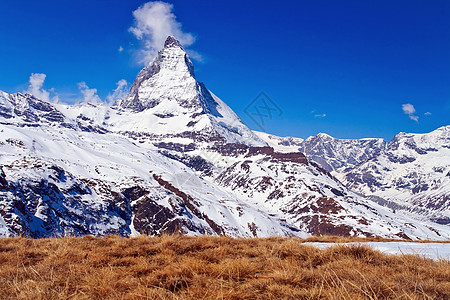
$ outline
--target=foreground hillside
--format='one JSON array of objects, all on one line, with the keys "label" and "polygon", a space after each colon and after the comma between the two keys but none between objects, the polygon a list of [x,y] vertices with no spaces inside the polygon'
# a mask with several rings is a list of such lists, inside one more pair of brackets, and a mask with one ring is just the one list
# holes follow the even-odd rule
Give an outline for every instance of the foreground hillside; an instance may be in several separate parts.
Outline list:
[{"label": "foreground hillside", "polygon": [[3,299],[207,299],[337,299],[446,299],[450,294],[450,261],[433,261],[409,255],[387,256],[363,246],[337,246],[322,250],[301,244],[302,240],[294,238],[237,239],[223,237],[197,237],[175,236],[125,238],[109,236],[101,238],[86,237],[80,238],[42,239],[10,238],[2,239],[0,246],[0,294]]}]

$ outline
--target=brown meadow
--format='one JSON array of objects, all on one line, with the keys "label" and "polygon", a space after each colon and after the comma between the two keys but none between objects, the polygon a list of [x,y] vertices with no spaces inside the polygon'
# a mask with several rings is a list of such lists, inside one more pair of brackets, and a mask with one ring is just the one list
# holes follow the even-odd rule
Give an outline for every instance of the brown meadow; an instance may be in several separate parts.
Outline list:
[{"label": "brown meadow", "polygon": [[[347,246],[337,245],[324,250],[302,244],[305,240],[293,238],[267,238],[239,239],[204,236],[198,237],[172,236],[125,238],[114,236],[98,238],[88,236],[81,238],[72,237],[43,239],[13,238],[0,239],[0,298],[5,299],[450,299],[450,262],[446,260],[435,261],[412,255],[388,256],[362,245]],[[355,239],[326,237],[309,239],[308,241],[355,241]]]}]

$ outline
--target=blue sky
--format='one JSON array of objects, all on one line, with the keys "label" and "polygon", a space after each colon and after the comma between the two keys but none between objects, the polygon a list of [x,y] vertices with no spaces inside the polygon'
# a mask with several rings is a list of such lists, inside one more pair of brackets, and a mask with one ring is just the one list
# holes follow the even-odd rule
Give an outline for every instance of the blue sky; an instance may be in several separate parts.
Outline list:
[{"label": "blue sky", "polygon": [[[382,137],[389,140],[398,132],[429,132],[450,122],[450,1],[185,1],[165,1],[171,4],[183,37],[190,45],[186,48],[198,58],[194,62],[197,78],[232,108],[251,129],[261,130],[245,112],[246,108],[260,92],[264,91],[283,112],[266,121],[263,127],[267,132],[283,136],[307,137],[322,132],[341,138]],[[113,92],[119,80],[124,79],[131,84],[142,65],[142,50],[151,43],[157,41],[145,37],[139,41],[129,28],[138,26],[132,12],[148,1],[116,0],[92,1],[1,1],[0,6],[0,89],[9,93],[27,90],[31,73],[47,74],[42,88],[62,101],[74,102],[86,97],[81,92],[97,90],[98,96],[105,101]]]}]

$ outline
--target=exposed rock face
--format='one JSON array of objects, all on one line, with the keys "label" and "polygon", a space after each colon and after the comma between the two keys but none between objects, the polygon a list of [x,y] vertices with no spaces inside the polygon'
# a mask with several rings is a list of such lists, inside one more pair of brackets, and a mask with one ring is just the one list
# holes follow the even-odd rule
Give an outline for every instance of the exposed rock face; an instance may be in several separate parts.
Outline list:
[{"label": "exposed rock face", "polygon": [[8,188],[8,182],[7,184],[6,176],[1,166],[0,169],[0,190],[4,190]]},{"label": "exposed rock face", "polygon": [[[383,198],[367,198],[354,193],[329,173],[341,168],[372,161],[376,155],[372,148],[383,147],[377,140],[357,143],[331,141],[329,146],[325,136],[317,143],[310,140],[271,137],[270,142],[265,142],[267,135],[259,133],[260,138],[244,125],[229,107],[196,80],[192,64],[182,46],[170,36],[154,61],[139,73],[128,96],[113,105],[86,103],[75,105],[51,104],[29,95],[0,93],[0,236],[23,234],[34,237],[59,235],[110,234],[130,235],[171,233],[227,235],[238,237],[269,236],[306,236],[310,234],[325,234],[448,239],[450,235],[445,215],[434,214],[432,219],[416,220],[416,212],[399,213],[402,205],[390,206]],[[441,148],[408,143],[399,141],[391,145],[398,150],[386,153],[386,161],[404,166],[415,163],[430,153],[443,153]],[[433,183],[419,180],[411,173],[406,181],[397,181],[395,186],[410,189],[412,194],[421,195],[434,189]],[[377,189],[384,186],[377,173],[366,171],[362,177],[354,176],[356,183]],[[326,148],[324,159],[330,162],[328,170],[318,165],[308,153],[318,153]],[[425,203],[427,211],[447,206],[448,197]],[[449,178],[450,170],[435,165],[435,171],[442,183]],[[403,147],[408,147],[416,156],[397,152]],[[296,148],[311,146],[305,155]],[[367,149],[358,154],[357,147]]]}]

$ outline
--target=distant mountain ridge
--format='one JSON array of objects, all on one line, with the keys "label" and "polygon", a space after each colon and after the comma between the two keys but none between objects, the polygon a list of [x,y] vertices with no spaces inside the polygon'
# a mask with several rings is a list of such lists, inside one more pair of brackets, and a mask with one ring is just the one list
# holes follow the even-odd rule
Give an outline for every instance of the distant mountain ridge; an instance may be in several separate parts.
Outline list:
[{"label": "distant mountain ridge", "polygon": [[[304,140],[299,138],[289,137],[278,137],[258,132],[254,133],[277,149],[282,151],[288,147],[289,151],[299,151],[303,153],[310,159],[320,165],[329,172],[336,171],[340,171],[346,168],[352,167],[369,159],[384,149],[387,143],[383,139],[379,138],[349,139],[338,139],[324,133],[320,133],[315,136],[311,136]],[[273,141],[277,141],[275,144]]]},{"label": "distant mountain ridge", "polygon": [[349,188],[365,195],[373,195],[375,199],[383,199],[388,201],[386,205],[423,215],[441,224],[450,225],[450,126],[445,126],[425,134],[399,133],[387,144],[386,148],[377,155],[352,169],[345,170],[339,177]]},{"label": "distant mountain ridge", "polygon": [[[294,147],[305,154],[309,158],[328,170],[350,189],[360,194],[368,196],[371,200],[397,211],[403,211],[424,220],[430,220],[445,225],[450,225],[450,124],[439,128],[429,133],[418,134],[400,132],[388,144],[382,139],[337,139],[322,133],[304,140],[299,139]],[[286,147],[284,141],[294,138],[281,138],[272,136],[271,140],[280,141],[273,147],[282,149]],[[267,135],[255,132],[259,136],[269,142]]]}]

